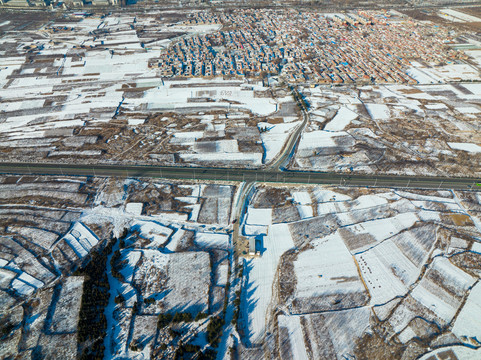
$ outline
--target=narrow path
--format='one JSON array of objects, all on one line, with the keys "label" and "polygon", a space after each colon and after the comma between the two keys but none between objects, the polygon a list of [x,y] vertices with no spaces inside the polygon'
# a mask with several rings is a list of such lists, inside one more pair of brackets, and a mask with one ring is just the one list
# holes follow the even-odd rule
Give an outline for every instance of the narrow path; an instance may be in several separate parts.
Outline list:
[{"label": "narrow path", "polygon": [[232,241],[232,245],[230,257],[230,263],[231,275],[228,280],[231,285],[229,288],[227,296],[228,302],[225,318],[225,323],[221,339],[218,350],[217,360],[230,359],[229,350],[228,352],[231,342],[231,337],[235,332],[235,325],[231,324],[233,317],[235,308],[234,301],[236,297],[235,292],[239,288],[241,279],[236,277],[236,269],[239,247],[238,249],[238,244],[241,228],[240,230],[240,225],[244,211],[247,205],[249,198],[248,196],[254,186],[254,182],[247,183],[243,182],[240,186],[236,201],[232,206],[232,213],[231,218],[234,222],[233,226]]}]

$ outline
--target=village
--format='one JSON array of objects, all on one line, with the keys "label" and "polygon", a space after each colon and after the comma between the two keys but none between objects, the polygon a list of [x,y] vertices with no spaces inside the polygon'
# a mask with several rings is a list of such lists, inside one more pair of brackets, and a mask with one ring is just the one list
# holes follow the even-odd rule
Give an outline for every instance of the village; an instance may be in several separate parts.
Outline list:
[{"label": "village", "polygon": [[203,77],[227,76],[232,77],[264,77],[268,75],[280,75],[287,83],[306,82],[313,84],[340,83],[418,83],[404,71],[412,59],[416,59],[432,66],[449,63],[465,58],[462,54],[448,48],[450,37],[447,31],[411,21],[400,13],[392,11],[386,12],[360,11],[356,13],[323,14],[290,10],[241,10],[236,12],[218,13],[195,13],[187,23],[195,25],[223,24],[222,31],[184,38],[174,43],[156,59],[150,59],[149,66],[159,68],[162,76]]}]

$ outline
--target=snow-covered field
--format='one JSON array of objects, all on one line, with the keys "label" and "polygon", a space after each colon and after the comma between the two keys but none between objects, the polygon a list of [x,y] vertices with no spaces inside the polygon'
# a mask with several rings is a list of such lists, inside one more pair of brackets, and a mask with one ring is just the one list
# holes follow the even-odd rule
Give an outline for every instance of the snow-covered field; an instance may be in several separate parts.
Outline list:
[{"label": "snow-covered field", "polygon": [[71,276],[73,277],[68,277],[62,285],[60,293],[58,294],[58,298],[55,304],[55,311],[50,321],[50,331],[54,333],[71,333],[76,332],[78,320],[78,315],[81,303],[82,294],[84,279],[83,277],[79,277]]},{"label": "snow-covered field", "polygon": [[290,349],[290,354],[292,359],[305,360],[309,359],[304,343],[304,338],[301,325],[299,316],[286,316],[282,315],[278,317],[278,325],[281,332],[286,328]]},{"label": "snow-covered field", "polygon": [[309,116],[310,120],[302,133],[291,166],[297,170],[308,170],[331,171],[343,173],[379,173],[383,174],[444,176],[448,174],[456,176],[479,176],[478,168],[481,138],[477,129],[476,120],[481,110],[477,104],[481,101],[481,89],[476,83],[464,82],[479,78],[479,69],[471,65],[456,63],[429,68],[424,67],[419,63],[413,62],[411,75],[419,80],[419,85],[406,85],[388,84],[357,87],[358,91],[348,86],[333,87],[320,85],[314,88],[308,87],[299,88],[310,104]]},{"label": "snow-covered field", "polygon": [[369,113],[369,114],[373,120],[388,120],[390,117],[390,113],[389,109],[386,105],[382,104],[365,104],[366,108]]},{"label": "snow-covered field", "polygon": [[449,142],[448,145],[453,149],[460,150],[473,153],[480,153],[481,151],[481,146],[471,143],[459,143]]},{"label": "snow-covered field", "polygon": [[[382,328],[388,338],[395,336],[400,342],[407,345],[419,338],[429,342],[437,338],[429,331],[431,324],[441,327],[453,322],[455,326],[449,336],[456,337],[463,343],[475,344],[479,329],[474,314],[480,309],[477,301],[479,272],[474,277],[472,269],[475,259],[479,260],[477,230],[474,224],[460,226],[453,216],[464,213],[464,207],[481,208],[479,201],[467,193],[444,191],[369,189],[313,186],[279,187],[259,186],[250,201],[244,221],[243,227],[268,226],[267,236],[260,233],[249,235],[261,240],[258,247],[260,255],[247,256],[244,267],[244,274],[241,323],[244,330],[244,340],[247,345],[258,345],[270,331],[276,331],[278,350],[281,358],[305,359],[312,358],[332,358],[343,359],[368,349],[390,352],[388,344],[369,343],[371,334],[380,330],[371,317],[375,316],[389,324],[389,328]],[[313,211],[313,218],[303,218],[301,206],[310,206]],[[275,330],[272,324],[275,311],[280,311]],[[275,197],[278,206],[266,207]],[[333,211],[318,211],[329,208]]]},{"label": "snow-covered field", "polygon": [[452,81],[457,82],[465,81],[480,80],[479,72],[476,68],[466,64],[451,64],[433,67],[428,67],[416,66],[410,67],[406,72],[420,84],[433,84],[444,83]]},{"label": "snow-covered field", "polygon": [[[446,328],[444,334],[460,344],[477,345],[479,328],[475,314],[478,308],[480,245],[478,223],[481,198],[472,192],[292,185],[274,186],[258,185],[248,197],[237,242],[255,240],[255,255],[244,252],[242,278],[229,277],[229,254],[233,245],[229,221],[234,191],[233,186],[138,179],[89,179],[89,184],[96,192],[87,198],[70,196],[74,208],[59,207],[65,197],[56,197],[59,187],[68,195],[86,187],[81,179],[58,178],[18,179],[3,177],[0,187],[12,195],[0,211],[7,221],[1,244],[15,250],[17,257],[0,252],[0,286],[10,292],[0,292],[0,303],[10,309],[18,301],[35,297],[32,313],[25,314],[26,338],[31,344],[36,333],[43,343],[76,334],[81,294],[85,278],[68,276],[71,267],[105,244],[105,239],[121,235],[127,228],[127,236],[116,243],[108,259],[110,296],[105,312],[108,326],[105,341],[107,358],[149,358],[161,343],[177,344],[167,327],[157,330],[157,315],[188,312],[194,317],[200,312],[207,313],[208,319],[171,324],[173,330],[183,332],[182,341],[206,347],[206,327],[212,315],[221,315],[226,287],[234,283],[228,313],[234,311],[234,299],[240,295],[238,332],[229,322],[228,338],[236,339],[252,352],[268,338],[282,358],[343,358],[372,347],[388,352],[389,344],[372,342],[370,335],[380,331],[376,317],[384,324],[385,338],[392,338],[406,346],[420,339],[431,345],[438,341],[430,328]],[[36,237],[43,238],[41,254],[51,254],[52,265],[32,255],[33,246],[25,241],[35,242]],[[37,221],[38,232],[21,225],[18,221]],[[37,206],[29,201],[37,191],[50,192],[50,196],[36,196]],[[65,275],[66,281],[56,275],[58,271]],[[46,217],[60,220],[38,221]],[[142,351],[131,347],[138,343]],[[58,287],[51,287],[59,279]]]},{"label": "snow-covered field", "polygon": [[448,8],[443,9],[439,10],[439,16],[446,18],[451,21],[456,22],[481,22],[481,18],[480,18],[470,15],[463,13],[463,12]]},{"label": "snow-covered field", "polygon": [[[18,43],[22,56],[3,56],[0,77],[6,84],[0,91],[0,107],[6,116],[0,122],[0,144],[18,153],[17,157],[34,161],[56,161],[75,158],[79,162],[99,161],[106,162],[133,161],[159,164],[177,162],[223,166],[233,164],[248,166],[259,166],[274,159],[295,127],[296,111],[283,111],[283,106],[294,102],[287,89],[272,90],[260,81],[249,81],[237,78],[198,78],[168,79],[152,64],[161,50],[165,50],[171,42],[187,34],[202,34],[220,29],[220,24],[192,24],[173,22],[156,12],[152,14],[94,16],[70,22],[59,19],[42,27],[40,38],[27,33],[5,35],[1,40],[8,45]],[[257,124],[266,121],[271,129],[261,138]],[[35,55],[45,60],[26,60],[26,48],[35,49]],[[197,136],[188,138],[182,136],[183,132]],[[211,146],[212,137],[216,137],[216,146]],[[139,33],[134,29],[140,25],[143,30]],[[180,158],[174,158],[173,153],[179,153]],[[173,146],[165,146],[170,139]]]},{"label": "snow-covered field", "polygon": [[364,287],[359,276],[355,261],[343,241],[338,232],[312,242],[313,249],[302,252],[294,263],[294,267],[296,276],[303,281],[299,281],[296,291],[296,296],[304,298],[337,294],[345,294],[353,292],[361,292],[365,291]]},{"label": "snow-covered field", "polygon": [[334,118],[327,124],[324,130],[333,131],[342,131],[349,124],[358,117],[358,114],[354,111],[344,106],[339,109]]},{"label": "snow-covered field", "polygon": [[467,340],[472,339],[480,339],[481,335],[481,324],[477,321],[472,320],[481,317],[481,284],[477,283],[472,289],[467,301],[454,323],[452,331],[458,338]]},{"label": "snow-covered field", "polygon": [[[158,314],[190,313],[194,317],[201,312],[209,316],[218,314],[222,310],[229,269],[227,254],[231,250],[229,221],[234,187],[229,185],[174,183],[153,180],[90,178],[87,186],[85,178],[18,177],[19,185],[16,192],[14,177],[0,177],[0,193],[13,192],[0,209],[5,224],[0,237],[0,303],[4,312],[14,311],[18,332],[23,331],[30,347],[38,343],[43,344],[41,352],[48,358],[75,358],[67,355],[73,345],[77,350],[77,329],[83,296],[97,296],[83,275],[71,276],[73,271],[87,258],[106,247],[107,242],[114,242],[112,251],[106,260],[106,276],[95,279],[104,284],[107,280],[110,291],[109,302],[104,311],[107,326],[105,340],[107,358],[148,359],[161,341],[169,341],[167,328],[161,338],[156,338]],[[196,344],[206,347],[205,328],[199,330],[200,323],[192,321],[185,324],[183,341],[190,341],[197,336]],[[57,357],[51,357],[50,352],[62,338],[66,339],[63,349]],[[193,205],[199,206],[197,217],[204,219],[202,224],[188,217]],[[29,312],[17,314],[18,305],[26,301],[30,304]],[[89,187],[89,198],[77,196],[84,186]],[[132,341],[138,341],[143,351],[132,350]],[[27,351],[15,336],[19,354]],[[3,251],[8,248],[16,254]],[[58,198],[57,193],[66,195]]]},{"label": "snow-covered field", "polygon": [[207,252],[186,252],[169,255],[169,259],[168,278],[165,291],[167,292],[163,300],[166,311],[175,311],[190,312],[194,314],[201,312],[208,312],[209,293],[209,289],[211,285],[211,271],[209,255]]},{"label": "snow-covered field", "polygon": [[[262,257],[251,259],[245,263],[246,283],[241,306],[243,314],[246,320],[247,339],[250,344],[262,343],[266,330],[269,307],[271,303],[273,291],[272,286],[280,258],[284,252],[294,247],[287,224],[271,224],[270,213],[269,209],[257,209],[249,208],[247,215],[247,221],[255,221],[264,225],[269,225],[267,235],[263,237],[260,251]],[[252,218],[257,220],[248,220]]]},{"label": "snow-covered field", "polygon": [[[211,99],[216,100],[216,107],[233,108],[240,107],[251,111],[262,116],[268,115],[276,111],[276,103],[273,99],[267,98],[258,98],[254,96],[254,91],[262,91],[266,89],[260,85],[247,87],[241,82],[237,81],[235,87],[231,86],[232,81],[225,81],[222,78],[210,80],[196,79],[189,79],[185,81],[157,81],[157,87],[146,91],[143,98],[136,101],[128,102],[134,107],[142,104],[146,104],[148,109],[153,110],[174,110],[186,107],[205,107],[208,102],[207,100],[199,102],[189,102],[188,99],[195,97],[201,97],[201,94],[207,93]],[[137,83],[137,87],[153,86],[155,82],[152,78],[151,80]],[[196,86],[193,88],[189,87],[189,83]],[[237,105],[230,105],[230,101],[234,102]],[[223,88],[223,83],[230,85]]]}]

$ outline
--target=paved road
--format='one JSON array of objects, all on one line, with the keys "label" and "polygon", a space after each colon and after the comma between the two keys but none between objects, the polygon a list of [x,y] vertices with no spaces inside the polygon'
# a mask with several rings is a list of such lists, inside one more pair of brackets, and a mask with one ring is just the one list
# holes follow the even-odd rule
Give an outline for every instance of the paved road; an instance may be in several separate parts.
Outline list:
[{"label": "paved road", "polygon": [[481,183],[481,179],[473,178],[458,178],[403,176],[351,175],[346,174],[315,172],[304,172],[269,170],[210,168],[139,166],[107,165],[79,165],[35,163],[0,163],[0,173],[9,174],[65,175],[93,176],[114,176],[147,177],[192,180],[235,181],[251,181],[277,183],[322,184],[357,186],[406,187],[456,189],[468,189],[481,191],[481,186],[476,186],[477,181]]},{"label": "paved road", "polygon": [[277,156],[274,160],[268,167],[269,170],[282,170],[288,167],[289,162],[295,151],[296,146],[300,140],[301,135],[309,120],[309,116],[308,111],[300,93],[295,89],[291,87],[292,94],[295,100],[298,107],[302,111],[303,121],[297,128],[289,137],[281,152]]}]

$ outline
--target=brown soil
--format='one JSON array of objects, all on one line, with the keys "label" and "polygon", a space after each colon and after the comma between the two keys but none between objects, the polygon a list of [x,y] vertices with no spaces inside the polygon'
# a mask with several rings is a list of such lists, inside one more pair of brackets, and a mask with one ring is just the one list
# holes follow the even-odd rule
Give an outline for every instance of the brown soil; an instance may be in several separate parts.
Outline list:
[{"label": "brown soil", "polygon": [[464,214],[450,214],[449,216],[453,219],[454,223],[458,226],[472,226],[474,225],[469,216]]}]

